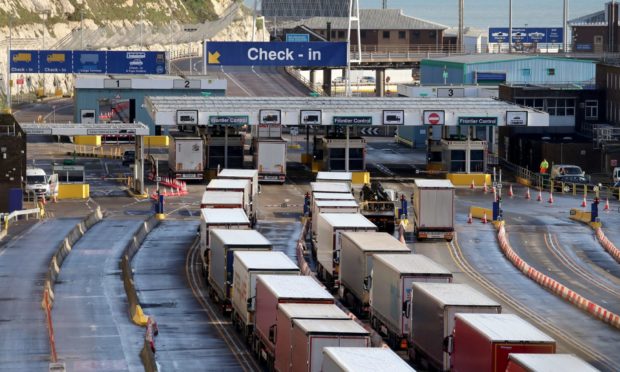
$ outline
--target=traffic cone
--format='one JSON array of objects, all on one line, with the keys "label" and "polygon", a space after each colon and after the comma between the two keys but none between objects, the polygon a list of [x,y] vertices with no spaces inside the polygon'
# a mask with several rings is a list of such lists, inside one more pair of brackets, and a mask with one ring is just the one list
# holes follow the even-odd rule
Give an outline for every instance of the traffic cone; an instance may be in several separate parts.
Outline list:
[{"label": "traffic cone", "polygon": [[586,208],[587,204],[586,198],[585,195],[584,195],[581,205],[582,208]]},{"label": "traffic cone", "polygon": [[537,197],[537,201],[539,202],[542,202],[542,193],[540,189]]},{"label": "traffic cone", "polygon": [[508,196],[511,198],[515,197],[514,196],[512,185],[512,184],[509,185]]},{"label": "traffic cone", "polygon": [[473,190],[475,189],[475,183],[473,179],[472,180],[470,185],[470,189]]},{"label": "traffic cone", "polygon": [[472,214],[471,211],[468,215],[467,223],[470,224],[471,224],[473,220]]},{"label": "traffic cone", "polygon": [[488,193],[488,188],[485,180],[483,187],[483,191],[485,194]]},{"label": "traffic cone", "polygon": [[486,211],[484,211],[483,218],[482,217],[482,222],[483,224],[487,224],[488,220],[487,221],[487,216]]},{"label": "traffic cone", "polygon": [[525,199],[528,200],[532,199],[531,198],[531,196],[529,186],[526,191]]},{"label": "traffic cone", "polygon": [[604,208],[604,211],[609,212],[610,208],[609,204],[609,200],[607,198],[606,201]]},{"label": "traffic cone", "polygon": [[549,197],[548,202],[549,204],[553,204],[554,202],[553,195],[551,191],[549,193]]}]

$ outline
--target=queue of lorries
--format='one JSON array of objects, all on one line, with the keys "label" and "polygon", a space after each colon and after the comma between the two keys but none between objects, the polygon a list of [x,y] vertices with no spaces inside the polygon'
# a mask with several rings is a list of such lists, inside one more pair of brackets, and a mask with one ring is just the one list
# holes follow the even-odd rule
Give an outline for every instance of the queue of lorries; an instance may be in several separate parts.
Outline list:
[{"label": "queue of lorries", "polygon": [[[587,371],[595,369],[574,356],[555,354],[556,344],[553,339],[516,315],[501,314],[501,305],[465,284],[454,284],[451,272],[425,256],[412,253],[408,247],[389,234],[376,231],[376,227],[362,215],[338,204],[327,212],[320,200],[353,201],[350,179],[312,182],[312,245],[317,261],[317,276],[323,284],[309,276],[301,276],[298,266],[282,252],[273,252],[271,243],[255,229],[247,213],[256,196],[251,190],[258,190],[255,170],[224,170],[220,174],[235,174],[250,185],[242,190],[206,189],[201,206],[201,231],[200,244],[209,293],[225,314],[230,314],[233,323],[246,340],[254,354],[273,371],[413,371],[412,367],[391,350],[371,348],[370,331],[340,308],[332,292],[360,318],[369,318],[371,327],[384,337],[392,349],[406,349],[410,359],[418,365],[445,371],[543,371],[543,366],[571,361],[572,370]],[[532,359],[526,354],[548,354]],[[248,198],[239,195],[222,195],[248,192]],[[219,178],[211,181],[221,183]]]}]

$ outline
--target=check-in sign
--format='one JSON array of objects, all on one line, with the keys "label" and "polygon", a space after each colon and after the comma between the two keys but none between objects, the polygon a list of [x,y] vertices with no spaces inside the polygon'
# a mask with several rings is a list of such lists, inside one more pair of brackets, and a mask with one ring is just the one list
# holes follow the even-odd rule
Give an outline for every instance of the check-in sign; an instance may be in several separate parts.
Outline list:
[{"label": "check-in sign", "polygon": [[426,125],[445,125],[445,111],[443,110],[426,110],[424,111],[423,112],[423,124]]}]

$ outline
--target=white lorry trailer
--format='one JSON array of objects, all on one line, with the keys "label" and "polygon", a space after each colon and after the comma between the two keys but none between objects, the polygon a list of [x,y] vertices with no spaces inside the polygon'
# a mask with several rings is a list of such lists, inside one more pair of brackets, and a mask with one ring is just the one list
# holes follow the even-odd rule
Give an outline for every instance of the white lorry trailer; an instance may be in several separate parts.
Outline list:
[{"label": "white lorry trailer", "polygon": [[323,359],[322,372],[373,372],[378,371],[401,372],[415,372],[415,370],[404,361],[400,356],[390,349],[383,348],[345,347],[325,347],[323,350]]},{"label": "white lorry trailer", "polygon": [[397,254],[412,254],[411,250],[405,245],[388,233],[382,232],[343,232],[341,236],[340,265],[339,269],[340,279],[340,295],[344,302],[351,306],[355,313],[363,317],[369,312],[369,286],[372,270],[373,272],[373,256],[386,253]]},{"label": "white lorry trailer", "polygon": [[286,142],[282,139],[268,139],[260,138],[255,140],[254,149],[254,162],[255,166],[258,171],[258,175],[259,181],[264,182],[284,183],[286,176]]},{"label": "white lorry trailer", "polygon": [[451,283],[413,283],[410,298],[410,307],[409,314],[411,314],[408,346],[410,359],[418,361],[424,359],[435,368],[441,371],[451,371],[450,355],[444,351],[444,340],[452,334],[454,327],[455,313],[501,313],[501,305],[467,285]]},{"label": "white lorry trailer", "polygon": [[407,349],[407,337],[409,330],[409,305],[412,282],[429,282],[452,283],[452,273],[426,256],[418,254],[378,254],[373,257],[373,269],[370,286],[370,318],[371,326],[381,334],[387,337],[389,345],[394,349]]},{"label": "white lorry trailer", "polygon": [[222,169],[216,178],[225,179],[248,179],[251,183],[251,192],[252,200],[254,200],[259,191],[258,178],[258,171],[255,169]]},{"label": "white lorry trailer", "polygon": [[272,244],[261,234],[255,230],[217,229],[211,229],[209,233],[210,235],[210,252],[208,276],[209,289],[209,293],[214,300],[220,305],[223,313],[227,313],[232,309],[230,298],[233,279],[234,251],[272,251]]},{"label": "white lorry trailer", "polygon": [[176,133],[170,136],[168,160],[169,172],[170,177],[182,180],[204,180],[205,158],[204,141],[202,137],[192,135],[188,135],[180,133]]},{"label": "white lorry trailer", "polygon": [[322,213],[318,215],[317,223],[316,236],[313,246],[317,259],[317,269],[318,277],[325,282],[327,287],[331,289],[338,287],[338,269],[340,257],[340,249],[341,233],[347,231],[376,231],[377,227],[365,217],[358,213]]},{"label": "white lorry trailer", "polygon": [[346,183],[350,188],[352,180],[352,172],[326,172],[322,171],[317,173],[316,182],[337,182]]},{"label": "white lorry trailer", "polygon": [[251,335],[254,327],[254,316],[256,293],[256,284],[257,276],[262,274],[283,275],[299,275],[300,271],[296,264],[282,252],[268,251],[270,252],[234,251],[233,276],[233,287],[231,300],[233,309],[231,317],[234,324],[238,324],[246,338]]},{"label": "white lorry trailer", "polygon": [[200,234],[200,247],[203,273],[207,279],[208,278],[210,238],[209,229],[251,229],[251,224],[244,210],[245,209],[227,209],[203,208],[201,211]]},{"label": "white lorry trailer", "polygon": [[455,211],[454,202],[455,188],[449,180],[437,180],[417,179],[414,181],[413,194],[413,214],[414,234],[418,240],[429,238],[442,238],[450,242],[454,236],[454,227]]}]

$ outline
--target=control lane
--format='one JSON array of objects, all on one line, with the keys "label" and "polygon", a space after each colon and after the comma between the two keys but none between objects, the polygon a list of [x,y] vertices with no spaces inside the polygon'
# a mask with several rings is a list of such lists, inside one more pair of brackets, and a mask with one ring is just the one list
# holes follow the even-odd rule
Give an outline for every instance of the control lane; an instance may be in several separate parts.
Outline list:
[{"label": "control lane", "polygon": [[52,314],[54,320],[55,334],[58,357],[70,371],[94,371],[98,370],[117,371],[142,371],[143,367],[139,357],[139,352],[143,344],[144,329],[134,325],[129,319],[127,300],[120,274],[118,263],[124,249],[143,220],[104,219],[89,230],[75,245],[63,264],[55,289],[55,302]]},{"label": "control lane", "polygon": [[43,280],[53,254],[64,238],[80,219],[50,219],[39,222],[17,235],[5,238],[0,248],[0,369],[12,371],[26,371],[47,370],[50,356],[50,347],[46,322],[41,306],[43,291]]}]

